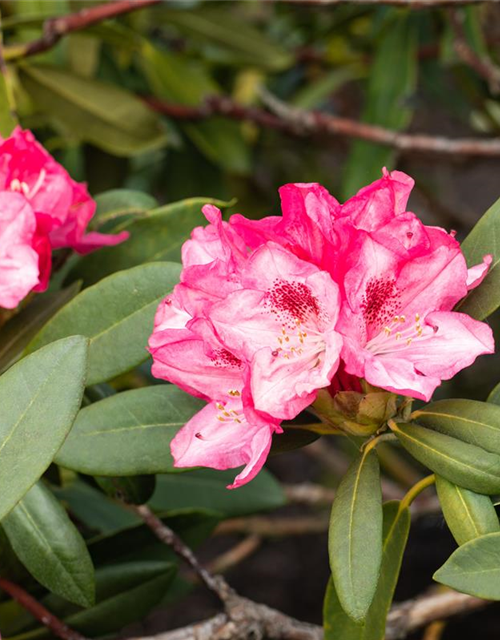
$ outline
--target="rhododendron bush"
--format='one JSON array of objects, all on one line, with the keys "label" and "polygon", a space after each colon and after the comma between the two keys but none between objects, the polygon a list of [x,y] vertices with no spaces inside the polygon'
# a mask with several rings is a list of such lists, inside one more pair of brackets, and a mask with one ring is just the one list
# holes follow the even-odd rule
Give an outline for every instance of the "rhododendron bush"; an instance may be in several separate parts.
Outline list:
[{"label": "rhododendron bush", "polygon": [[[497,372],[500,295],[500,199],[500,195],[492,156],[500,155],[498,136],[458,138],[464,125],[499,134],[497,62],[480,36],[485,8],[416,11],[341,1],[323,14],[314,3],[162,3],[156,0],[97,2],[0,2],[0,496],[0,640],[131,638],[157,640],[393,640],[426,626],[424,640],[451,640],[455,627],[444,628],[443,618],[500,600],[500,377]],[[419,111],[418,127],[439,131],[438,100],[446,105],[444,121],[456,137],[406,132],[414,111]],[[206,605],[191,592],[207,588],[220,599]]]}]

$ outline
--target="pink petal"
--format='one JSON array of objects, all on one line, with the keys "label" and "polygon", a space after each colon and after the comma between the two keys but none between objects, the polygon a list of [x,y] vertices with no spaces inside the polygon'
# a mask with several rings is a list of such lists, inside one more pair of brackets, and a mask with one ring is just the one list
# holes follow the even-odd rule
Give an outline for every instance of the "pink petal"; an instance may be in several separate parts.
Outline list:
[{"label": "pink petal", "polygon": [[479,286],[486,276],[491,265],[493,261],[492,255],[488,254],[483,257],[483,262],[470,268],[467,273],[467,280],[466,284],[469,291]]},{"label": "pink petal", "polygon": [[71,247],[78,253],[84,255],[106,246],[114,246],[120,244],[128,239],[130,235],[128,231],[123,231],[114,235],[103,234],[96,232],[90,232],[82,237],[79,241],[75,242]]}]

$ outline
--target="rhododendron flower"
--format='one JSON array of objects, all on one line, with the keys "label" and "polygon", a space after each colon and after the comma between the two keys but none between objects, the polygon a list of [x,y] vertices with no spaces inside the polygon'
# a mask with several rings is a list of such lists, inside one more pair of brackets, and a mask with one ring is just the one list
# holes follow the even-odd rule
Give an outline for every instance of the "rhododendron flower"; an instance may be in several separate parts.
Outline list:
[{"label": "rhododendron flower", "polygon": [[154,374],[209,402],[178,434],[171,445],[176,466],[209,466],[220,469],[247,464],[232,487],[251,480],[265,461],[273,434],[281,432],[280,421],[292,419],[318,399],[312,410],[322,417],[319,402],[330,414],[329,399],[339,398],[335,411],[342,425],[346,406],[360,424],[348,423],[356,433],[370,433],[373,424],[378,429],[397,409],[396,394],[428,400],[438,385],[472,363],[478,355],[494,352],[493,336],[488,326],[452,309],[485,278],[492,258],[486,255],[482,263],[469,269],[454,234],[439,228],[426,226],[406,208],[414,180],[400,172],[384,172],[382,177],[342,205],[319,184],[292,184],[280,188],[283,216],[253,221],[236,214],[225,223],[218,209],[208,204],[203,210],[210,224],[196,229],[183,248],[181,282],[159,308],[150,342]]},{"label": "rhododendron flower", "polygon": [[38,254],[32,247],[36,229],[36,217],[31,207],[24,197],[18,194],[6,192],[0,192],[0,307],[11,309],[16,307],[19,303],[39,282]]},{"label": "rhododendron flower", "polygon": [[0,141],[0,189],[21,193],[29,201],[37,216],[40,231],[49,237],[52,248],[70,247],[82,254],[104,246],[117,244],[125,240],[128,236],[126,232],[113,236],[92,232],[85,235],[86,228],[95,211],[95,203],[88,194],[85,185],[75,182],[66,171],[36,140],[30,131],[16,127],[10,137]]}]

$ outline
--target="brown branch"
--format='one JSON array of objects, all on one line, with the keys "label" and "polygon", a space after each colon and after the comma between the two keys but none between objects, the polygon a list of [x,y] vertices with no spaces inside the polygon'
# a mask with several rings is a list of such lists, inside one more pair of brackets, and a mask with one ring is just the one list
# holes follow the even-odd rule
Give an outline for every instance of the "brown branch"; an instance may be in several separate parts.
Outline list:
[{"label": "brown branch", "polygon": [[479,55],[468,43],[464,25],[464,15],[460,11],[449,9],[450,24],[454,33],[454,47],[457,54],[462,61],[469,66],[488,83],[491,93],[496,94],[500,93],[500,68],[495,65],[488,57]]},{"label": "brown branch", "polygon": [[250,534],[271,538],[290,536],[298,536],[311,534],[322,533],[328,530],[329,518],[328,514],[321,514],[317,516],[277,517],[253,516],[229,519],[219,524],[215,531],[216,535],[225,535],[241,533]]},{"label": "brown branch", "polygon": [[82,30],[90,26],[121,15],[147,7],[160,4],[163,0],[120,0],[88,8],[86,8],[72,14],[46,20],[43,25],[42,37],[22,45],[14,45],[5,48],[5,57],[10,60],[30,56],[44,52],[52,48],[65,36],[76,31]]},{"label": "brown branch", "polygon": [[208,566],[208,570],[212,573],[223,573],[235,566],[250,556],[258,549],[262,542],[262,537],[252,534],[245,538],[240,542],[213,560]]},{"label": "brown branch", "polygon": [[45,607],[19,586],[4,578],[0,578],[0,589],[7,593],[35,618],[56,636],[64,640],[87,640],[84,636],[69,627],[50,612]]},{"label": "brown branch", "polygon": [[439,136],[401,133],[378,126],[364,123],[316,111],[306,111],[286,105],[274,97],[266,100],[268,106],[274,113],[259,108],[243,106],[224,96],[211,96],[202,105],[195,107],[176,104],[150,97],[144,98],[145,102],[156,111],[177,120],[196,121],[204,120],[213,116],[221,116],[240,121],[250,121],[262,127],[277,130],[291,135],[302,136],[336,136],[360,139],[392,147],[403,152],[418,152],[441,155],[496,157],[500,156],[500,138],[485,139],[479,138],[463,138],[451,139]]}]

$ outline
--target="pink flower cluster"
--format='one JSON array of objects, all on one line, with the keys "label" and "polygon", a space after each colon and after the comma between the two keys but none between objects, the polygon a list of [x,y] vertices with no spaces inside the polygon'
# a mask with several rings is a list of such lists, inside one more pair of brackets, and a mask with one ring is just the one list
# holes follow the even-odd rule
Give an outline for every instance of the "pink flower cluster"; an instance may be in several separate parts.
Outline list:
[{"label": "pink flower cluster", "polygon": [[85,234],[86,228],[95,211],[95,203],[90,197],[84,184],[75,182],[69,175],[35,139],[31,132],[17,127],[9,138],[0,140],[0,307],[12,309],[31,291],[44,291],[50,278],[52,249],[71,248],[82,254],[104,246],[120,243],[129,236],[126,232],[113,236],[109,236],[94,232]]},{"label": "pink flower cluster", "polygon": [[159,307],[149,345],[154,361],[152,373],[209,402],[174,438],[171,449],[177,467],[205,466],[223,469],[246,465],[231,487],[237,487],[251,480],[260,470],[270,450],[273,434],[282,432],[281,421],[292,419],[315,400],[319,388],[335,387],[337,376],[362,378],[376,387],[428,401],[438,385],[495,348],[490,327],[451,309],[484,279],[492,258],[486,255],[482,264],[469,269],[456,239],[442,228],[426,226],[405,209],[414,180],[401,172],[384,172],[384,176],[342,205],[319,184],[290,184],[280,188],[283,216],[253,221],[235,214],[225,223],[218,208],[208,204],[202,209],[210,225],[197,228],[182,249],[183,269],[180,283]]}]

